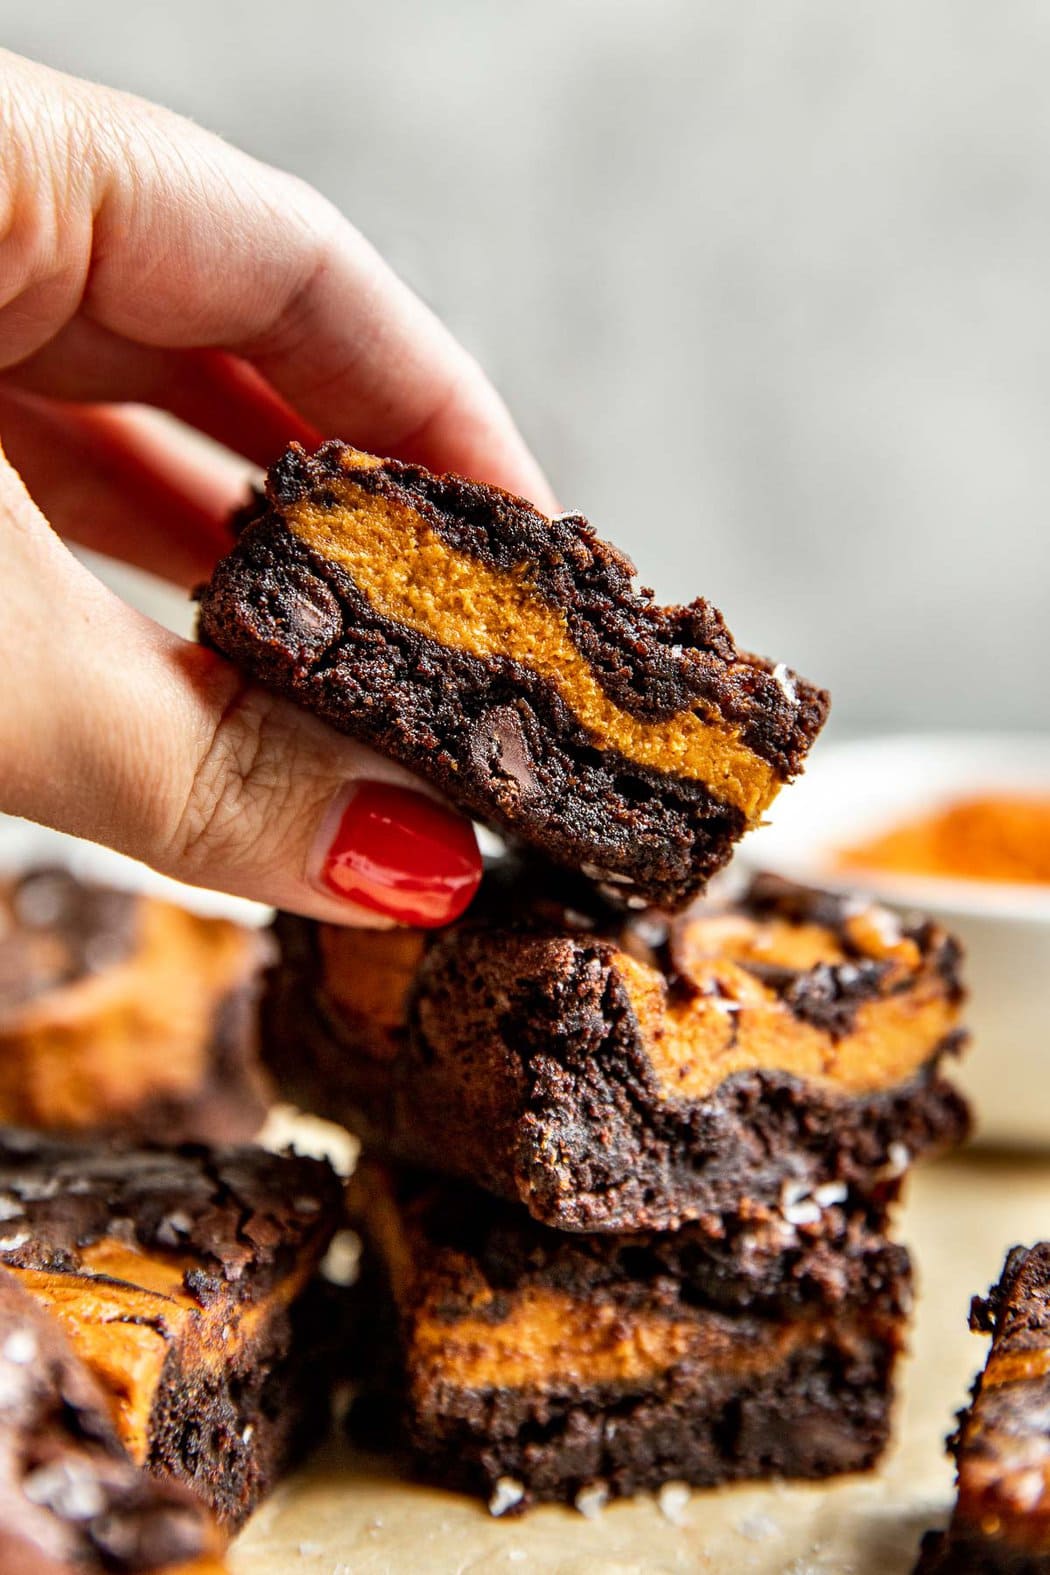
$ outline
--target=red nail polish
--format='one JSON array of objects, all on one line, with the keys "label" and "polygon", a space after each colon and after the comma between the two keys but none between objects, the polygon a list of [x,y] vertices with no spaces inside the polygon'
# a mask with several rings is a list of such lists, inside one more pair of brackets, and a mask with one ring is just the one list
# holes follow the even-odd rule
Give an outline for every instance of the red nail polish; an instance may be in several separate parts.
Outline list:
[{"label": "red nail polish", "polygon": [[426,796],[412,790],[380,782],[365,781],[354,786],[320,867],[320,884],[331,893],[409,925],[432,927],[451,922],[465,910],[481,882],[481,860],[471,824]]}]

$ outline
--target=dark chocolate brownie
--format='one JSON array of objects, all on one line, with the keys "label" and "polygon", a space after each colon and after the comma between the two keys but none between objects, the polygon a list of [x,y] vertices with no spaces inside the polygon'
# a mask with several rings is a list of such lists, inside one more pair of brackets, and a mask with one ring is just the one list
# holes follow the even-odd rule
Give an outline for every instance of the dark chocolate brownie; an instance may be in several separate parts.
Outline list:
[{"label": "dark chocolate brownie", "polygon": [[967,1131],[966,1106],[940,1074],[941,1061],[960,1044],[959,948],[931,923],[904,924],[882,908],[761,878],[731,907],[702,907],[670,923],[651,914],[627,917],[598,902],[585,881],[543,877],[534,866],[492,870],[468,918],[447,931],[354,931],[281,916],[277,928],[282,955],[264,996],[263,1051],[284,1092],[299,1105],[352,1126],[376,1152],[467,1179],[527,1206],[537,1219],[570,1231],[666,1229],[693,1218],[718,1221],[742,1207],[812,1209],[811,1195],[829,1186],[861,1194],[883,1187],[917,1155],[959,1142]]},{"label": "dark chocolate brownie", "polygon": [[176,1483],[155,1481],[131,1461],[114,1430],[109,1397],[72,1348],[60,1326],[19,1284],[16,1276],[0,1268],[0,1566],[7,1575],[87,1575],[94,1571],[120,1575],[221,1575],[221,1539],[203,1503]]},{"label": "dark chocolate brownie", "polygon": [[576,514],[550,520],[500,489],[369,456],[333,440],[311,455],[294,444],[270,472],[264,500],[239,520],[240,540],[201,593],[201,636],[259,681],[428,778],[463,810],[608,885],[617,898],[681,907],[724,862],[739,835],[759,820],[782,784],[798,772],[827,712],[827,695],[783,667],[737,650],[720,614],[703,599],[684,607],[661,607],[633,585],[634,567]]},{"label": "dark chocolate brownie", "polygon": [[269,1092],[257,1056],[257,996],[266,946],[259,934],[226,921],[197,916],[167,902],[82,882],[62,869],[40,869],[0,888],[0,1121],[54,1130],[106,1132],[175,1141],[190,1137],[218,1141],[247,1141],[261,1125]]},{"label": "dark chocolate brownie", "polygon": [[343,1214],[342,1186],[328,1166],[312,1159],[273,1155],[257,1148],[146,1147],[66,1141],[14,1129],[0,1130],[0,1260],[38,1301],[57,1316],[77,1351],[113,1397],[119,1435],[135,1462],[189,1483],[229,1528],[239,1525],[287,1465],[322,1431],[327,1418],[328,1380],[318,1319],[325,1299],[314,1287],[316,1269]]},{"label": "dark chocolate brownie", "polygon": [[1029,1248],[1014,1247],[1007,1256],[1000,1280],[986,1299],[974,1298],[970,1327],[993,1337],[984,1371],[975,1379],[970,1406],[959,1414],[958,1427],[948,1443],[957,1465],[957,1500],[948,1530],[926,1537],[918,1568],[922,1575],[1050,1575],[1050,1242]]},{"label": "dark chocolate brownie", "polygon": [[402,1435],[421,1475],[490,1497],[494,1513],[524,1507],[533,1500],[625,1495],[675,1480],[699,1485],[775,1475],[815,1478],[871,1466],[887,1442],[893,1371],[911,1299],[908,1253],[881,1237],[877,1213],[866,1220],[830,1204],[806,1225],[763,1222],[716,1243],[694,1225],[663,1234],[575,1237],[541,1227],[521,1209],[452,1183],[372,1166],[364,1168],[356,1193],[366,1240],[364,1292],[372,1297],[372,1323],[361,1332],[379,1395],[362,1397],[352,1423],[374,1441],[374,1419],[400,1411]]}]

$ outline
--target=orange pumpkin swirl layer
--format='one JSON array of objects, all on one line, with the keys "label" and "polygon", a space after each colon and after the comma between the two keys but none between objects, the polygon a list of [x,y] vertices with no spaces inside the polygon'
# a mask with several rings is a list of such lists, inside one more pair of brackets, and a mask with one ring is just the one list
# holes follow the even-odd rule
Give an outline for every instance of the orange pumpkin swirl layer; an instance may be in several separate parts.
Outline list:
[{"label": "orange pumpkin swirl layer", "polygon": [[168,902],[84,883],[62,870],[39,870],[0,887],[0,1122],[66,1131],[111,1130],[174,1141],[190,1137],[248,1140],[259,1127],[265,1110],[265,1083],[256,1057],[253,1009],[264,950],[257,933],[225,920],[198,916]]}]

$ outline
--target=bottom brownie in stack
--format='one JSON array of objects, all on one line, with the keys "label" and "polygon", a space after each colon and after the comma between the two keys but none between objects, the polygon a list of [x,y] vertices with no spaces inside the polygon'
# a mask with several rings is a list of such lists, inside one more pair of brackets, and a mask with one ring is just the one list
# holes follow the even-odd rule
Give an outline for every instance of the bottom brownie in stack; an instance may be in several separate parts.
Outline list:
[{"label": "bottom brownie in stack", "polygon": [[135,1464],[188,1484],[228,1530],[239,1526],[284,1469],[326,1428],[330,1373],[324,1358],[325,1325],[332,1340],[327,1298],[315,1274],[344,1210],[341,1184],[327,1164],[301,1157],[272,1155],[258,1148],[140,1147],[58,1140],[12,1129],[0,1131],[0,1263],[60,1323],[76,1352],[110,1396],[117,1433]]},{"label": "bottom brownie in stack", "polygon": [[778,1475],[815,1478],[871,1466],[887,1443],[893,1375],[911,1299],[908,1253],[882,1236],[879,1215],[847,1214],[840,1206],[845,1188],[831,1187],[804,1212],[761,1210],[720,1241],[694,1225],[663,1233],[584,1235],[559,1233],[535,1222],[525,1210],[464,1186],[366,1163],[355,1185],[356,1209],[371,1252],[373,1372],[380,1373],[381,1411],[396,1400],[417,1468],[432,1480],[488,1495],[495,1514],[545,1499],[590,1504],[676,1480],[696,1484]]},{"label": "bottom brownie in stack", "polygon": [[0,1567],[6,1575],[88,1575],[93,1571],[124,1575],[222,1575],[221,1538],[203,1504],[178,1484],[153,1480],[131,1461],[116,1435],[106,1394],[76,1354],[59,1326],[8,1271],[0,1270]]}]

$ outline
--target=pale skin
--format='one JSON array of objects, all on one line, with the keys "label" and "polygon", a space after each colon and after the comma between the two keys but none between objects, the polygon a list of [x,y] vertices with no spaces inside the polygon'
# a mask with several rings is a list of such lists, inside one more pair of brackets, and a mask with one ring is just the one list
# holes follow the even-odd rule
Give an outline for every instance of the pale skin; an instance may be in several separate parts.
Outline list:
[{"label": "pale skin", "polygon": [[242,476],[218,453],[185,445],[122,407],[128,401],[166,409],[256,464],[271,463],[290,438],[342,437],[364,448],[495,482],[551,511],[552,494],[503,405],[477,365],[347,221],[312,188],[249,157],[176,115],[123,94],[61,75],[0,51],[0,524],[5,543],[0,655],[0,808],[117,847],[178,878],[339,922],[377,921],[310,884],[309,863],[328,808],[347,784],[362,778],[412,784],[405,773],[243,680],[216,655],[171,635],[112,595],[65,547],[63,537],[123,559],[188,588],[203,579],[224,547],[227,512],[244,498]]}]

